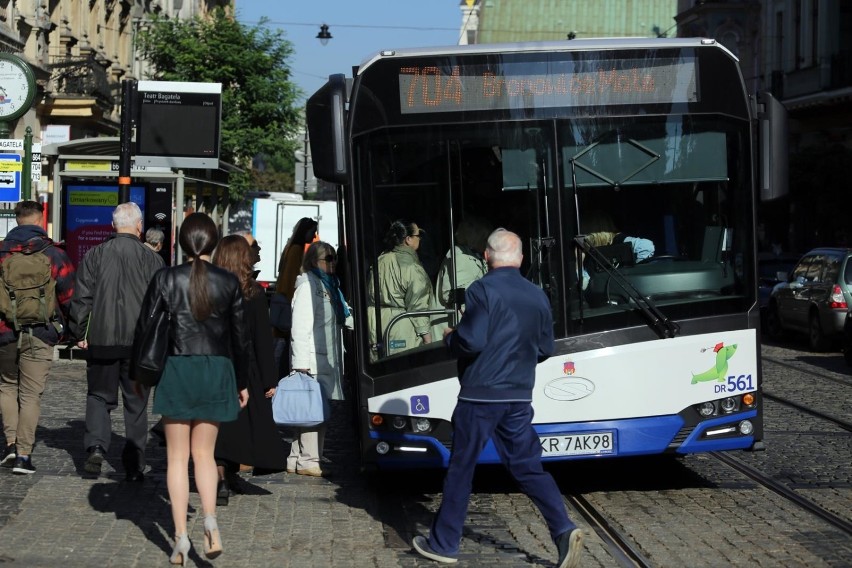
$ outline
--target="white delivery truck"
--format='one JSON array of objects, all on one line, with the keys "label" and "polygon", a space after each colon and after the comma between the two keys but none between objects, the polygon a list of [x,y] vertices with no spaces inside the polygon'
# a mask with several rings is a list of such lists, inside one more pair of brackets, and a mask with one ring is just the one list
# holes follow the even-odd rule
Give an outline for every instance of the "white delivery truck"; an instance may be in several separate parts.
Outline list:
[{"label": "white delivery truck", "polygon": [[337,201],[314,201],[286,199],[270,198],[253,198],[251,232],[261,247],[261,261],[255,268],[260,270],[257,280],[263,286],[273,289],[277,278],[279,260],[285,246],[297,222],[304,217],[312,218],[318,222],[318,231],[319,239],[330,244],[336,251],[339,245]]}]

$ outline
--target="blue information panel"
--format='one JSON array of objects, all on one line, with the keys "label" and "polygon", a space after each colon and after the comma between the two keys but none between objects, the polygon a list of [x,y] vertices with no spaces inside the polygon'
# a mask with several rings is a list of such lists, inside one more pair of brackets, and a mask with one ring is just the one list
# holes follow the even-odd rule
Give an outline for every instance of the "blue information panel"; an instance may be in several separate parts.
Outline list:
[{"label": "blue information panel", "polygon": [[18,203],[21,199],[21,156],[17,154],[5,154],[0,154],[0,202],[11,202]]},{"label": "blue information panel", "polygon": [[[118,203],[118,185],[103,185],[82,183],[68,183],[64,188],[65,198],[65,238],[66,250],[74,265],[78,264],[88,250],[103,242],[115,232],[112,226],[112,214]],[[130,201],[138,204],[144,215],[145,201],[145,186],[130,186]]]}]

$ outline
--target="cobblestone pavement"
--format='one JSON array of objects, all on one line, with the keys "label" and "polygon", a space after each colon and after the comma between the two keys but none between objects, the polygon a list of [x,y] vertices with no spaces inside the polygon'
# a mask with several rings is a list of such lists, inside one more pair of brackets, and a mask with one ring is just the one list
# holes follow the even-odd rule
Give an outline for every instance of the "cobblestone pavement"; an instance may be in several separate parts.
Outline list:
[{"label": "cobblestone pavement", "polygon": [[[564,493],[581,494],[631,539],[653,567],[699,566],[852,566],[852,541],[845,535],[705,454],[674,460],[590,460],[549,466]],[[85,454],[82,444],[86,386],[84,361],[56,360],[45,394],[34,459],[36,474],[20,477],[0,468],[0,565],[37,567],[165,566],[171,547],[172,524],[165,481],[165,453],[154,438],[147,449],[150,470],[144,483],[125,483],[120,461],[123,429],[120,408],[113,413],[114,437],[101,477],[83,474]],[[440,500],[441,472],[396,472],[377,477],[359,473],[351,417],[344,404],[337,404],[326,447],[330,480],[283,474],[241,477],[243,491],[217,512],[226,552],[211,564],[200,553],[202,530],[198,495],[191,492],[189,532],[193,547],[189,565],[315,567],[338,566],[426,567],[436,565],[410,552],[412,534],[425,534]],[[852,517],[852,437],[819,420],[777,405],[767,407],[767,452],[734,454],[846,518]],[[553,567],[556,553],[544,523],[533,504],[518,491],[500,468],[480,468],[477,474],[458,565],[462,567],[499,566]],[[836,397],[850,393],[843,385],[828,386],[769,361],[764,366],[768,389],[802,399],[820,387],[820,397],[839,418],[850,419],[849,405],[837,405]],[[587,533],[582,566],[620,566],[600,539],[573,510],[571,515]],[[837,357],[814,361],[783,348],[764,350],[769,357],[848,379],[846,367],[831,368]],[[805,388],[800,394],[787,388]]]},{"label": "cobblestone pavement", "polygon": [[[56,360],[42,401],[42,412],[33,459],[38,472],[29,476],[13,475],[9,469],[0,468],[0,565],[39,567],[140,566],[167,565],[171,546],[172,523],[165,480],[165,451],[152,436],[147,451],[149,470],[143,483],[125,482],[120,457],[123,440],[122,409],[113,411],[113,435],[111,447],[99,478],[83,472],[86,454],[82,446],[86,387],[84,361]],[[377,498],[376,481],[359,473],[351,420],[345,408],[337,405],[327,441],[329,480],[288,474],[240,477],[243,493],[232,497],[228,506],[217,509],[225,552],[219,559],[209,563],[201,554],[203,528],[198,495],[192,487],[188,530],[193,546],[188,565],[336,567],[394,566],[433,566],[409,551],[412,531],[426,531],[437,501],[430,499],[424,504]],[[519,539],[509,538],[509,543],[523,542],[524,553],[512,546],[500,545],[502,535],[515,529],[500,519],[517,517],[510,499],[496,506],[507,514],[488,520],[480,539],[469,531],[461,555],[461,565],[477,566],[482,562],[504,566],[552,566],[556,552],[541,518],[534,511],[532,520],[523,522]],[[440,473],[424,477],[434,493],[440,492]],[[521,494],[522,508],[526,510],[530,503]],[[478,513],[472,507],[474,525]]]}]

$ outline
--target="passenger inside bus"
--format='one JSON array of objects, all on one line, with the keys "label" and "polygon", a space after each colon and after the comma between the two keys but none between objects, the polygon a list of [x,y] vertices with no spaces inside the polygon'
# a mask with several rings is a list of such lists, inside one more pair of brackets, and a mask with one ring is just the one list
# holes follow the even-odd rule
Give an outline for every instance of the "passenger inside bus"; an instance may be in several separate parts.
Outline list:
[{"label": "passenger inside bus", "polygon": [[[581,231],[586,234],[587,242],[598,249],[605,257],[613,259],[612,263],[618,268],[617,264],[635,264],[654,256],[655,250],[654,243],[649,239],[629,236],[619,231],[609,215],[601,211],[593,211],[589,214],[583,214],[581,218]],[[603,268],[589,261],[584,261],[585,253],[579,252],[583,271],[583,290],[587,290],[590,279],[590,272],[601,272]],[[624,256],[619,248],[627,251],[627,258],[621,258]]]},{"label": "passenger inside bus", "polygon": [[[379,256],[376,270],[371,270],[368,281],[368,324],[372,361],[378,356],[391,355],[433,342],[430,331],[431,319],[428,315],[420,317],[405,317],[393,322],[395,317],[410,312],[430,309],[433,304],[432,284],[416,253],[426,232],[413,221],[395,220],[390,226],[384,238],[385,251]],[[377,337],[377,324],[382,337]],[[382,344],[387,336],[387,345]]]},{"label": "passenger inside bus", "polygon": [[454,234],[454,247],[448,251],[442,261],[435,285],[435,308],[443,308],[457,310],[456,319],[452,322],[449,314],[437,317],[433,322],[432,335],[435,339],[442,337],[444,327],[456,325],[463,311],[464,292],[470,284],[482,277],[488,271],[484,258],[484,252],[487,245],[487,239],[492,230],[487,221],[476,216],[468,215],[459,224]]}]

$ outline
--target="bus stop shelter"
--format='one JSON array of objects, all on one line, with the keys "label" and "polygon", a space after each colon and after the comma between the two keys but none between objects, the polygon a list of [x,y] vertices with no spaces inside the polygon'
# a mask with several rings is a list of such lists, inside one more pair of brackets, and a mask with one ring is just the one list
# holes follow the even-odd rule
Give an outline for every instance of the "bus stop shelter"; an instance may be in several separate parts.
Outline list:
[{"label": "bus stop shelter", "polygon": [[[145,216],[146,220],[154,216],[165,225],[166,217],[173,234],[177,232],[186,211],[202,211],[210,215],[225,234],[227,230],[229,194],[228,176],[231,172],[239,171],[235,166],[222,162],[217,170],[180,169],[164,167],[138,166],[131,162],[131,174],[132,184],[142,184],[143,188],[171,187],[167,202],[160,196],[158,201],[159,205],[146,208]],[[66,201],[65,188],[74,183],[118,184],[120,141],[119,137],[100,137],[74,140],[62,143],[45,145],[42,149],[42,158],[48,160],[48,170],[49,182],[52,186],[52,205],[49,219],[52,225],[51,237],[57,241],[61,240],[66,223],[65,213]],[[181,263],[182,255],[179,247],[175,247],[174,262]]]}]

